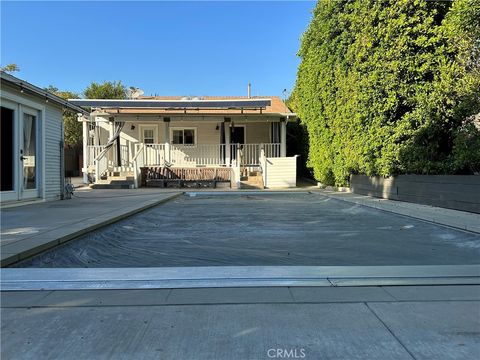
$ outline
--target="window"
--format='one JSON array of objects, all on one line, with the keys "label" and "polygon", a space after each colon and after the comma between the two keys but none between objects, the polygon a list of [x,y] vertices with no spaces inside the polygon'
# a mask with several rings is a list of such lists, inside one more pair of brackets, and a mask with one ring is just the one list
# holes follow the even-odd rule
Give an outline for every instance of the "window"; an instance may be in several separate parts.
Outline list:
[{"label": "window", "polygon": [[154,134],[154,130],[152,129],[144,129],[143,132],[143,140],[145,144],[154,144],[155,140]]},{"label": "window", "polygon": [[172,132],[172,143],[178,145],[195,145],[195,129],[173,129]]}]

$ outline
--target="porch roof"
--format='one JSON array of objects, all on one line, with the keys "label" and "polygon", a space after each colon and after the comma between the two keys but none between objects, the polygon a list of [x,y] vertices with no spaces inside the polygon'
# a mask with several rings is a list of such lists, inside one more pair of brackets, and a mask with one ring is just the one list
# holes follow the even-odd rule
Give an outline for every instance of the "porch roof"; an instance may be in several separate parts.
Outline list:
[{"label": "porch roof", "polygon": [[119,114],[136,114],[172,116],[179,115],[222,115],[226,116],[233,115],[271,115],[286,116],[294,118],[296,114],[292,113],[285,104],[279,97],[225,97],[213,96],[198,98],[185,98],[177,96],[160,97],[157,96],[153,97],[142,97],[138,99],[124,100],[84,99],[71,99],[73,103],[80,106],[88,106],[100,109],[104,112],[112,115]]}]

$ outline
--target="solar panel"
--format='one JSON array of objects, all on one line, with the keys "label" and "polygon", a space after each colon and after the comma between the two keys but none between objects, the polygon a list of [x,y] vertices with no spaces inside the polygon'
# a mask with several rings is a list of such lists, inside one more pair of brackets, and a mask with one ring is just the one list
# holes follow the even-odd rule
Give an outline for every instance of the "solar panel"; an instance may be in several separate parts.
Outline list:
[{"label": "solar panel", "polygon": [[271,99],[240,99],[236,100],[232,99],[226,100],[117,100],[95,99],[70,99],[69,101],[74,104],[80,106],[84,106],[104,108],[152,108],[175,109],[250,109],[265,108],[271,105]]}]

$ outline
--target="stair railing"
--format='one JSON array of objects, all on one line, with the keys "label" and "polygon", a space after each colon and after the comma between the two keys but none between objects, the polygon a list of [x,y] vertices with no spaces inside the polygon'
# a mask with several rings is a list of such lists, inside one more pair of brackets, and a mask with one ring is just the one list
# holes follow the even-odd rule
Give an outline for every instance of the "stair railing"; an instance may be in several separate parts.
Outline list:
[{"label": "stair railing", "polygon": [[260,157],[259,159],[261,172],[262,178],[263,187],[264,189],[266,185],[267,167],[267,163],[265,154],[265,150],[263,146],[262,145],[260,152]]},{"label": "stair railing", "polygon": [[97,156],[94,160],[95,172],[95,180],[97,181],[108,171],[109,167],[109,156],[113,147],[107,147],[109,148],[104,148]]},{"label": "stair railing", "polygon": [[141,167],[145,167],[145,145],[143,142],[139,147],[135,155],[132,160],[133,164],[134,182],[135,189],[139,187],[139,180],[141,173]]}]

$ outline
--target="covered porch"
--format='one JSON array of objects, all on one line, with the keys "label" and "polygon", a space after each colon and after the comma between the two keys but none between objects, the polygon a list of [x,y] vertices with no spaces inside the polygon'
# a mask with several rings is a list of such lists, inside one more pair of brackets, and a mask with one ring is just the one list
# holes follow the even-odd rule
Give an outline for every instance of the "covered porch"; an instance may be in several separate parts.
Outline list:
[{"label": "covered porch", "polygon": [[[184,110],[170,109],[166,113],[164,109],[132,108],[129,100],[119,101],[127,103],[127,107],[122,103],[119,108],[94,108],[89,118],[78,119],[83,122],[84,146],[84,180],[97,183],[114,174],[122,174],[134,177],[136,186],[141,185],[142,168],[186,168],[230,168],[236,173],[232,177],[238,178],[244,173],[250,171],[262,172],[262,159],[286,157],[286,127],[293,114],[269,113],[265,111],[272,101],[263,99],[250,99],[247,104],[244,100],[241,108],[227,109],[239,105],[233,100],[220,104],[210,104],[210,106],[222,106],[226,108]],[[193,105],[187,102],[181,106]],[[144,102],[140,100],[141,106],[145,106]],[[102,106],[108,105],[102,100]],[[203,100],[200,105],[206,105]],[[93,105],[89,99],[89,106]],[[187,172],[191,174],[200,172]]]}]

